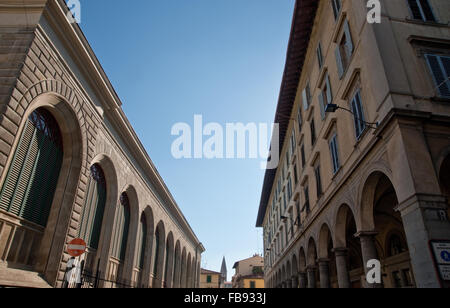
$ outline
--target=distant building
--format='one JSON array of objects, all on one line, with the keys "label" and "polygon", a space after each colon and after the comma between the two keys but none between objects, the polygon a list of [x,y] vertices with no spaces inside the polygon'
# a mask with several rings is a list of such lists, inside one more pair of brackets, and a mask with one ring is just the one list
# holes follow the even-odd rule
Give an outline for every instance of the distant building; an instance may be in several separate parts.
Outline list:
[{"label": "distant building", "polygon": [[211,271],[206,269],[201,269],[200,282],[200,288],[220,288],[220,287],[222,283],[222,274],[218,272]]},{"label": "distant building", "polygon": [[221,283],[220,288],[225,288],[225,283],[227,280],[227,268],[225,258],[224,256],[223,259],[221,269],[221,277],[222,285]]},{"label": "distant building", "polygon": [[236,262],[233,267],[236,271],[232,281],[232,288],[264,288],[264,258],[258,255],[254,255],[253,257],[243,260]]}]

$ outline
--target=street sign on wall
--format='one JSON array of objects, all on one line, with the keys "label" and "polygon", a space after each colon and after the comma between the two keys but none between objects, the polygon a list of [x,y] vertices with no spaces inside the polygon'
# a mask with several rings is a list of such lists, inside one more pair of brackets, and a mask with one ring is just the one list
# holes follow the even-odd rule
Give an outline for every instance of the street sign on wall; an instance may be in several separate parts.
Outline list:
[{"label": "street sign on wall", "polygon": [[437,267],[440,273],[442,279],[446,281],[450,281],[450,242],[448,241],[432,241],[431,244],[436,262]]}]

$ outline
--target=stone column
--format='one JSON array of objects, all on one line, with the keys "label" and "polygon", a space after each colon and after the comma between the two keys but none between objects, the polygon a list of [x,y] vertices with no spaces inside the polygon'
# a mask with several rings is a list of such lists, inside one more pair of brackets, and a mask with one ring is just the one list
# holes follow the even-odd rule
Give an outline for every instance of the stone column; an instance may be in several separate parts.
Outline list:
[{"label": "stone column", "polygon": [[306,288],[307,288],[307,274],[304,272],[300,272],[299,275],[299,288],[303,289]]},{"label": "stone column", "polygon": [[[359,232],[355,235],[360,239],[361,244],[361,248],[363,260],[363,265],[366,275],[367,275],[370,269],[366,267],[369,261],[374,259],[378,260],[378,257],[375,244],[375,237],[377,234],[377,232],[371,231],[362,231],[364,232]],[[380,284],[368,284],[366,280],[364,280],[366,287],[373,288],[378,288],[383,286]]]},{"label": "stone column", "polygon": [[316,268],[315,266],[311,266],[307,268],[308,286],[308,288],[316,288]]},{"label": "stone column", "polygon": [[433,253],[429,246],[429,242],[433,240],[450,239],[450,224],[448,218],[445,214],[447,210],[447,205],[445,197],[434,195],[417,194],[402,202],[396,209],[401,213],[404,229],[406,236],[410,253],[412,267],[417,287],[422,288],[432,288],[449,287],[450,283],[445,283],[441,285],[440,277],[435,268]]},{"label": "stone column", "polygon": [[329,259],[321,259],[318,261],[319,265],[320,285],[321,288],[330,288],[330,284],[329,265]]},{"label": "stone column", "polygon": [[336,261],[336,265],[338,281],[339,288],[351,288],[349,275],[348,271],[347,258],[348,250],[345,248],[337,248],[333,250],[335,254]]},{"label": "stone column", "polygon": [[297,289],[299,287],[298,282],[299,282],[298,280],[298,276],[294,275],[292,277],[292,288]]}]

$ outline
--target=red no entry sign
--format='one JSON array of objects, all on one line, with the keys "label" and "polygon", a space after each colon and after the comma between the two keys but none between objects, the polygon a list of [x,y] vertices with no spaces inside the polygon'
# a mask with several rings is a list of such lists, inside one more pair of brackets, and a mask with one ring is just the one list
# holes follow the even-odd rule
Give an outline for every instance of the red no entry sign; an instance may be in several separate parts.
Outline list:
[{"label": "red no entry sign", "polygon": [[68,243],[68,252],[72,257],[76,257],[80,256],[85,253],[86,247],[86,243],[81,239],[75,239]]}]

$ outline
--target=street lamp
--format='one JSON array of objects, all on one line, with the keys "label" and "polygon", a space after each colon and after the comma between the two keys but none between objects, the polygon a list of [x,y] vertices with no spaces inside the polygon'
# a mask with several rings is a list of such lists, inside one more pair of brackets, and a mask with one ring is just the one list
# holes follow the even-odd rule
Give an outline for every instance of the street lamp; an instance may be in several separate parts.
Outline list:
[{"label": "street lamp", "polygon": [[368,122],[356,117],[356,116],[351,110],[341,107],[336,104],[327,104],[327,105],[325,108],[325,112],[328,113],[334,113],[338,110],[340,109],[346,111],[350,113],[359,121],[365,123],[369,127],[372,129],[377,129],[379,125],[379,123],[374,123]]}]

